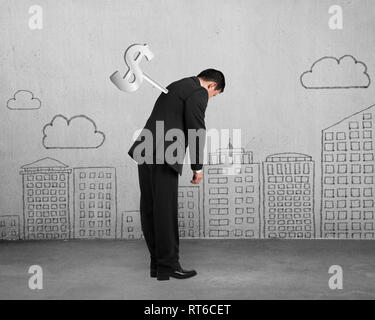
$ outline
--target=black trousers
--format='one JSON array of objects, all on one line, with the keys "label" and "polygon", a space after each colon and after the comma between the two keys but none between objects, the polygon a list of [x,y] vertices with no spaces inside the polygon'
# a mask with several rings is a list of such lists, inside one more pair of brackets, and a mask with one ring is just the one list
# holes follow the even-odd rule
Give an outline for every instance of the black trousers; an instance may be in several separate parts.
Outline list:
[{"label": "black trousers", "polygon": [[140,213],[142,230],[150,253],[151,263],[151,268],[155,268],[159,271],[168,271],[179,267],[179,243],[178,220],[178,173],[166,164],[140,164],[138,168],[140,191],[141,195],[140,200]]}]

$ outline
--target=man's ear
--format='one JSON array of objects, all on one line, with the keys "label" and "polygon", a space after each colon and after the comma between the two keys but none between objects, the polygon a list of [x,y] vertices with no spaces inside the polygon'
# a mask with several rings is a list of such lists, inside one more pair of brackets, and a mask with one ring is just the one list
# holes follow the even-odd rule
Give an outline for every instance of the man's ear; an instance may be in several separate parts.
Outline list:
[{"label": "man's ear", "polygon": [[215,90],[217,84],[215,83],[217,82],[210,82],[208,86],[208,88]]}]

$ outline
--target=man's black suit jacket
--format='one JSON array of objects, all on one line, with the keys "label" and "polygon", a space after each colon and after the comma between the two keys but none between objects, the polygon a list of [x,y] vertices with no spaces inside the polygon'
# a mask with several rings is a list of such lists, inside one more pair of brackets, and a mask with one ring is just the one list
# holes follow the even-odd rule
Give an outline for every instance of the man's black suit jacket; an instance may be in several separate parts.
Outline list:
[{"label": "man's black suit jacket", "polygon": [[[181,175],[183,166],[183,161],[188,144],[191,161],[191,170],[200,170],[203,166],[204,141],[206,133],[205,120],[205,112],[208,101],[208,93],[206,89],[200,85],[199,79],[195,76],[181,79],[172,83],[167,88],[168,94],[161,93],[155,104],[151,114],[143,129],[148,129],[153,134],[153,157],[152,161],[156,162],[158,153],[160,156],[160,150],[165,156],[165,150],[175,141],[157,141],[156,132],[156,121],[164,121],[164,131],[163,140],[167,131],[171,129],[180,129],[184,136],[184,146],[180,146],[183,150],[183,154],[176,163],[165,162]],[[135,161],[139,163],[140,155],[136,147],[145,140],[141,133],[130,149],[128,153]],[[188,129],[200,130],[201,135],[194,142],[188,139]]]}]

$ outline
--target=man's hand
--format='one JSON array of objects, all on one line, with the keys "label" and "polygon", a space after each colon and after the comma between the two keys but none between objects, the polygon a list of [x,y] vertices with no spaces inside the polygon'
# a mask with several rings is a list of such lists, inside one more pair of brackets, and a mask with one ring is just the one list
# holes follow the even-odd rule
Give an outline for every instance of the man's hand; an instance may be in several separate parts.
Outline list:
[{"label": "man's hand", "polygon": [[193,177],[191,181],[192,184],[199,184],[203,177],[203,171],[198,172],[194,171],[193,172]]}]

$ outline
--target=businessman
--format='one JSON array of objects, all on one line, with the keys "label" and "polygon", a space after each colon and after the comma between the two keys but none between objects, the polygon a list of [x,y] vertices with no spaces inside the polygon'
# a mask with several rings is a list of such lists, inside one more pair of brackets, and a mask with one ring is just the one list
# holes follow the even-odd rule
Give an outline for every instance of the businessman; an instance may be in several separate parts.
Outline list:
[{"label": "businessman", "polygon": [[[130,149],[128,153],[138,164],[138,171],[140,191],[140,213],[142,230],[150,253],[150,276],[155,277],[159,280],[167,280],[171,277],[179,279],[191,278],[197,274],[195,270],[184,270],[179,263],[178,199],[178,179],[182,172],[186,148],[189,146],[192,174],[191,184],[199,184],[203,177],[202,173],[204,142],[206,133],[205,120],[205,113],[207,105],[209,99],[224,91],[225,81],[223,73],[214,69],[206,69],[196,76],[188,77],[174,82],[169,85],[167,94],[161,93],[156,102],[143,130]],[[152,136],[151,143],[146,143],[147,132]],[[168,137],[168,132],[174,132],[174,138]],[[172,146],[177,146],[173,153],[169,152]],[[160,129],[164,135],[160,139]],[[189,133],[198,132],[195,136]]]}]

